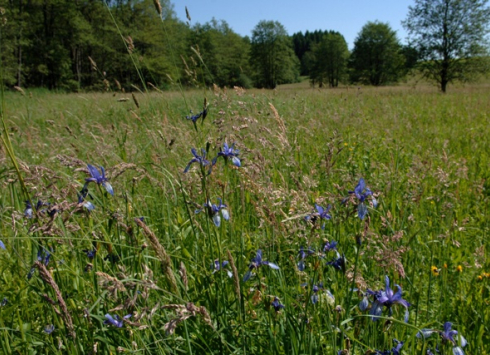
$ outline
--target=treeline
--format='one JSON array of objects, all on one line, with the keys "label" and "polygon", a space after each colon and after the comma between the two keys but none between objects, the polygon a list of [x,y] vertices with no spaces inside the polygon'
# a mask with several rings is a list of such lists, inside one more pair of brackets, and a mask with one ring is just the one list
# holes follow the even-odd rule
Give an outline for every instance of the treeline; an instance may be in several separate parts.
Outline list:
[{"label": "treeline", "polygon": [[253,29],[251,37],[243,37],[234,32],[226,22],[213,20],[205,24],[191,24],[178,20],[169,0],[160,1],[162,12],[157,11],[154,0],[0,0],[0,38],[2,74],[5,85],[24,87],[41,87],[71,91],[84,90],[105,90],[118,87],[128,88],[133,84],[153,85],[164,90],[176,84],[186,86],[207,85],[275,88],[276,85],[298,81],[301,75],[310,77],[312,84],[336,87],[342,82],[360,82],[375,85],[396,82],[416,62],[417,53],[399,43],[395,32],[386,24],[371,21],[362,28],[351,54],[342,34],[332,31],[299,32],[289,36],[281,24],[273,21],[262,21]]}]

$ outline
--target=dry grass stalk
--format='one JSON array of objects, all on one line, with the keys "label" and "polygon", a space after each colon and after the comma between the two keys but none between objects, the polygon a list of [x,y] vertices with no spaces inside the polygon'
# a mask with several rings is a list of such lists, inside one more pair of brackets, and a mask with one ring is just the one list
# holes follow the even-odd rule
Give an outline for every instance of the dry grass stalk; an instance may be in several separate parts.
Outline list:
[{"label": "dry grass stalk", "polygon": [[234,262],[234,258],[229,250],[227,250],[227,254],[229,263],[232,270],[234,285],[235,293],[238,300],[240,301],[241,297],[240,286],[240,280],[236,266]]},{"label": "dry grass stalk", "polygon": [[184,287],[187,291],[188,288],[188,280],[186,268],[184,263],[181,260],[180,266],[179,273],[181,277]]},{"label": "dry grass stalk", "polygon": [[95,61],[89,56],[88,57],[88,58],[91,64],[92,68],[92,70],[96,71],[97,69],[97,65]]},{"label": "dry grass stalk", "polygon": [[185,6],[186,17],[190,23],[191,20],[191,17],[187,7]]},{"label": "dry grass stalk", "polygon": [[22,88],[18,86],[14,86],[14,89],[19,92],[24,96],[25,96],[25,92]]},{"label": "dry grass stalk", "polygon": [[160,243],[158,239],[155,235],[144,222],[139,219],[135,219],[136,224],[143,230],[143,233],[150,243],[156,254],[158,259],[161,261],[163,270],[172,289],[176,293],[178,293],[177,283],[171,267],[171,260],[169,256],[166,252],[164,248]]},{"label": "dry grass stalk", "polygon": [[155,7],[159,15],[162,15],[162,8],[161,4],[159,0],[153,0]]},{"label": "dry grass stalk", "polygon": [[[163,91],[162,91],[158,88],[152,83],[151,82],[147,82],[148,85],[152,88],[158,92],[163,94]],[[172,81],[171,77],[167,74],[167,75],[170,79],[170,81]]]},{"label": "dry grass stalk", "polygon": [[138,109],[139,108],[140,108],[138,100],[137,100],[135,95],[133,94],[135,93],[132,93],[132,97],[134,102]]},{"label": "dry grass stalk", "polygon": [[272,103],[269,103],[269,105],[272,111],[273,111],[274,117],[278,125],[278,127],[280,131],[277,135],[277,136],[283,147],[290,147],[289,140],[288,142],[286,128],[283,120],[280,116],[277,110]]},{"label": "dry grass stalk", "polygon": [[65,302],[59,289],[56,283],[49,272],[44,264],[38,261],[33,264],[39,271],[40,276],[42,280],[46,283],[51,286],[55,293],[60,307],[61,311],[58,310],[52,302],[50,302],[54,308],[55,312],[61,316],[68,330],[69,335],[74,339],[76,338],[76,334],[74,328],[72,319]]},{"label": "dry grass stalk", "polygon": [[207,310],[204,306],[198,307],[190,302],[185,305],[171,304],[162,306],[162,308],[167,309],[172,309],[176,311],[177,317],[171,320],[164,325],[164,329],[167,335],[173,334],[176,328],[180,323],[193,316],[200,315],[204,322],[214,329],[212,322],[209,314]]},{"label": "dry grass stalk", "polygon": [[120,280],[105,273],[101,272],[96,272],[96,274],[99,278],[99,284],[103,288],[109,291],[110,294],[115,298],[117,298],[117,293],[118,291],[125,292],[126,290],[125,286],[124,285]]},{"label": "dry grass stalk", "polygon": [[131,36],[128,36],[124,38],[125,42],[127,43],[127,47],[128,51],[130,54],[134,51],[135,47],[134,48],[134,43]]}]

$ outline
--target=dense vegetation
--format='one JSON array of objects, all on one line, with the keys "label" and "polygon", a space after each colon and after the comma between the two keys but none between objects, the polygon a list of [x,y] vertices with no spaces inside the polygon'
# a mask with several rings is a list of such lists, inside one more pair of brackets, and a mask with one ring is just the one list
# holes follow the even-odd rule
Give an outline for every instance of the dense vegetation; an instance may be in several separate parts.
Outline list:
[{"label": "dense vegetation", "polygon": [[[114,353],[118,351],[152,354],[158,353],[365,354],[368,350],[394,354],[425,354],[438,348],[443,355],[462,350],[469,354],[489,354],[490,262],[488,258],[489,163],[488,86],[474,86],[440,95],[434,87],[318,90],[301,88],[270,91],[221,90],[127,95],[120,91],[103,94],[51,94],[33,91],[5,93],[1,151],[0,241],[0,322],[0,345],[2,353]],[[446,321],[466,339],[467,345],[457,335],[441,332]],[[387,292],[384,277],[409,305]],[[369,191],[359,184],[362,177]]]}]

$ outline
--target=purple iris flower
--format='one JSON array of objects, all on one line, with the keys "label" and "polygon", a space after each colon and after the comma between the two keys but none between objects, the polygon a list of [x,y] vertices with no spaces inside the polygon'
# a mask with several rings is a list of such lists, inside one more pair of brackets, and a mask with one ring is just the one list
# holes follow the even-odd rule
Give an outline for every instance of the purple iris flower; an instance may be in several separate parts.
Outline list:
[{"label": "purple iris flower", "polygon": [[205,209],[208,215],[213,221],[214,224],[218,227],[219,227],[221,222],[221,218],[219,213],[221,210],[221,214],[225,220],[229,221],[229,213],[226,209],[227,205],[223,204],[221,199],[219,197],[218,200],[219,204],[218,205],[212,204],[208,199],[207,203],[203,205],[203,208],[195,211],[196,214],[201,212],[201,211]]},{"label": "purple iris flower", "polygon": [[[330,220],[332,216],[328,213],[330,210],[332,205],[328,205],[325,209],[321,206],[316,204],[315,205],[316,212],[311,213],[311,214],[306,216],[305,219],[307,221],[316,222],[317,219],[324,220]],[[323,230],[325,227],[325,223],[323,223],[321,227]]]},{"label": "purple iris flower", "polygon": [[359,202],[357,209],[358,216],[362,221],[368,213],[367,207],[364,201],[370,196],[371,196],[374,207],[378,206],[377,205],[377,201],[373,196],[371,189],[367,188],[365,182],[363,178],[360,179],[354,190],[348,192],[355,195]]},{"label": "purple iris flower", "polygon": [[273,302],[271,303],[275,310],[277,312],[284,308],[286,307],[284,305],[280,303],[279,299],[276,297],[275,297]]},{"label": "purple iris flower", "polygon": [[217,160],[221,155],[225,160],[230,159],[231,159],[233,164],[237,167],[241,167],[241,163],[239,157],[238,159],[239,151],[240,150],[234,149],[234,145],[233,143],[230,147],[225,141],[223,144],[223,149],[220,148],[220,151],[217,156],[213,159],[212,164],[212,165],[216,165]]},{"label": "purple iris flower", "polygon": [[86,201],[86,197],[88,196],[92,197],[91,196],[88,192],[88,182],[86,182],[83,187],[81,191],[78,194],[77,192],[78,198],[78,204],[82,204],[82,206],[86,208],[89,211],[91,211],[95,209],[95,207],[90,201]]},{"label": "purple iris flower", "polygon": [[192,109],[190,112],[191,115],[186,117],[187,120],[191,120],[194,123],[196,123],[199,118],[202,117],[204,122],[204,120],[207,115],[207,108],[204,109],[204,110],[195,115],[192,115]]},{"label": "purple iris flower", "polygon": [[4,243],[0,240],[0,248],[5,250],[6,248]]},{"label": "purple iris flower", "polygon": [[50,324],[52,325],[48,325],[44,328],[44,332],[48,334],[51,334],[55,329],[54,325]]},{"label": "purple iris flower", "polygon": [[113,187],[109,184],[108,180],[105,175],[105,170],[101,165],[100,168],[101,172],[94,166],[90,164],[87,164],[87,167],[91,176],[90,178],[86,178],[85,181],[88,182],[94,182],[99,185],[102,185],[110,195],[114,195]]},{"label": "purple iris flower", "polygon": [[[445,322],[443,327],[443,331],[436,330],[432,329],[423,329],[415,335],[419,338],[426,338],[430,336],[434,333],[438,333],[441,337],[444,343],[450,342],[453,346],[453,355],[464,355],[464,351],[461,349],[467,345],[467,340],[461,335],[458,336],[458,331],[452,329],[452,322]],[[459,337],[459,343],[457,342]]]},{"label": "purple iris flower", "polygon": [[91,250],[86,249],[82,250],[87,256],[91,261],[94,257],[95,257],[97,252],[97,248],[95,248]]},{"label": "purple iris flower", "polygon": [[[225,260],[221,264],[217,258],[214,262],[214,269],[213,274],[223,269],[224,271],[225,267],[229,264],[229,261]],[[226,270],[228,277],[232,278],[233,275],[231,271],[227,269]]]},{"label": "purple iris flower", "polygon": [[405,318],[405,322],[408,322],[408,308],[410,305],[407,301],[402,298],[402,288],[396,284],[397,290],[395,294],[390,287],[390,281],[388,276],[385,276],[385,290],[375,291],[367,290],[367,294],[374,296],[374,301],[371,308],[370,313],[373,321],[377,319],[382,313],[383,306],[387,307],[389,311],[389,315],[392,316],[392,309],[391,307],[395,304],[400,304],[406,308]]},{"label": "purple iris flower", "polygon": [[304,271],[305,267],[305,263],[304,260],[306,257],[314,254],[314,250],[312,248],[308,248],[308,249],[306,252],[303,247],[303,246],[300,247],[299,256],[300,260],[297,265],[298,266],[298,270],[303,271]]},{"label": "purple iris flower", "polygon": [[127,319],[131,317],[131,314],[129,314],[123,317],[123,319],[122,319],[117,315],[114,317],[109,314],[104,315],[106,319],[103,323],[107,325],[111,325],[116,327],[121,328],[123,327],[123,320]]},{"label": "purple iris flower", "polygon": [[396,340],[398,339],[393,339],[393,341],[395,345],[395,347],[393,347],[391,351],[393,355],[400,355],[401,353],[401,348],[403,347],[404,343],[404,342]]},{"label": "purple iris flower", "polygon": [[344,253],[342,256],[338,256],[338,258],[326,263],[327,265],[331,265],[332,266],[337,270],[342,270],[345,274],[345,262],[346,262]]},{"label": "purple iris flower", "polygon": [[[193,163],[199,163],[202,169],[205,166],[210,165],[210,163],[206,158],[206,150],[202,148],[201,150],[202,152],[202,156],[201,156],[197,154],[197,150],[194,148],[192,148],[191,151],[194,156],[188,164],[184,170],[184,173],[187,173]],[[209,174],[211,170],[209,170],[208,174]]]},{"label": "purple iris flower", "polygon": [[323,283],[319,283],[318,285],[313,285],[312,292],[313,290],[313,295],[311,296],[311,300],[313,304],[316,304],[318,302],[319,298],[318,293],[320,289],[323,289]]},{"label": "purple iris flower", "polygon": [[273,263],[268,261],[262,260],[262,251],[259,249],[256,254],[255,258],[253,258],[249,266],[249,270],[247,272],[244,276],[243,280],[244,282],[248,281],[251,277],[252,275],[252,270],[257,269],[262,265],[266,265],[274,269],[278,270],[279,268],[280,267]]},{"label": "purple iris flower", "polygon": [[24,215],[25,217],[30,219],[33,218],[33,211],[31,202],[28,200],[26,200],[25,203],[26,207],[24,211]]},{"label": "purple iris flower", "polygon": [[327,252],[333,250],[337,250],[337,248],[338,242],[334,241],[330,242],[327,240],[324,246],[323,251],[323,252]]},{"label": "purple iris flower", "polygon": [[50,260],[51,254],[48,250],[43,247],[40,247],[37,254],[37,259],[46,266],[47,266]]}]

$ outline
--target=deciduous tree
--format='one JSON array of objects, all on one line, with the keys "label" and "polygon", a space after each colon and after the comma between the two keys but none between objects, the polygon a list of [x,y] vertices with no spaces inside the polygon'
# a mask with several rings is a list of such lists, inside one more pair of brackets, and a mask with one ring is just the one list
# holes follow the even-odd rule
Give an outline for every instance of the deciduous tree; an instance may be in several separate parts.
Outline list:
[{"label": "deciduous tree", "polygon": [[350,58],[351,78],[352,82],[360,82],[377,86],[397,81],[401,77],[404,61],[404,57],[401,53],[401,46],[395,32],[387,23],[373,22],[368,22],[361,30],[354,42],[354,48]]},{"label": "deciduous tree", "polygon": [[420,68],[426,77],[438,83],[442,92],[446,92],[448,83],[458,80],[468,80],[472,74],[486,70],[485,59],[487,52],[487,44],[485,38],[489,31],[490,9],[486,5],[488,0],[415,0],[415,5],[409,7],[409,12],[403,24],[407,31],[413,44],[418,50],[421,56]]}]

